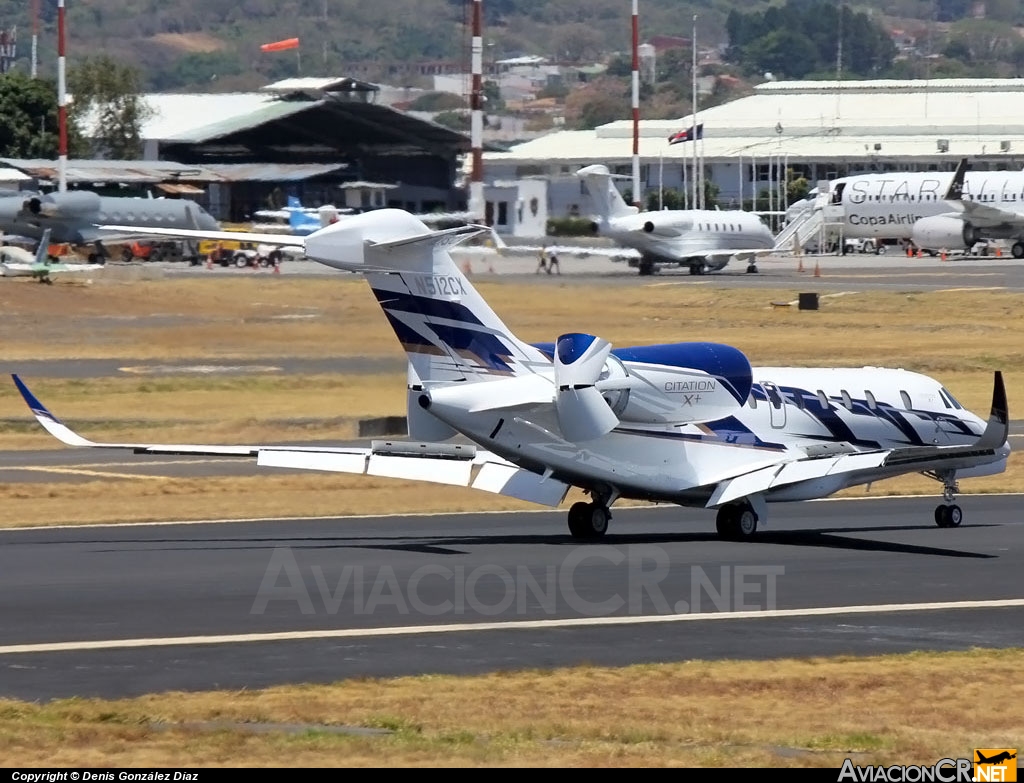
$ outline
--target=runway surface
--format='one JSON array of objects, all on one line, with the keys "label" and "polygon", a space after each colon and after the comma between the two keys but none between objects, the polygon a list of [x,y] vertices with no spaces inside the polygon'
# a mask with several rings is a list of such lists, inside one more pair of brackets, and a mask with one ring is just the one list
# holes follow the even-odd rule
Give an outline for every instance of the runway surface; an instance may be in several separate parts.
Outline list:
[{"label": "runway surface", "polygon": [[237,688],[431,672],[466,673],[587,663],[612,665],[697,658],[756,658],[1024,646],[1024,594],[1019,577],[1024,534],[1020,496],[963,496],[964,527],[940,530],[932,522],[933,498],[830,501],[772,506],[772,523],[756,543],[719,542],[710,512],[671,508],[617,509],[609,534],[601,543],[581,545],[566,535],[563,512],[444,515],[42,529],[0,532],[0,695],[30,699],[93,695],[113,697],[176,689]]}]

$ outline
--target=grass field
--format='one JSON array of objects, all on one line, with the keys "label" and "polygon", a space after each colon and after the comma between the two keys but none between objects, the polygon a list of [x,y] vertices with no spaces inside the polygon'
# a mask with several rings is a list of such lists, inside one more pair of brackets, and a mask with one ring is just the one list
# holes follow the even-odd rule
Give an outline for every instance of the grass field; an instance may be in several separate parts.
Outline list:
[{"label": "grass field", "polygon": [[1019,747],[1024,731],[1024,650],[983,651],[761,662],[691,662],[618,668],[582,667],[549,671],[503,672],[480,676],[427,676],[235,692],[175,693],[118,701],[75,699],[40,705],[0,700],[0,764],[7,766],[391,766],[701,766],[840,767],[846,757],[856,764],[933,764],[942,758],[971,757],[974,747]]}]

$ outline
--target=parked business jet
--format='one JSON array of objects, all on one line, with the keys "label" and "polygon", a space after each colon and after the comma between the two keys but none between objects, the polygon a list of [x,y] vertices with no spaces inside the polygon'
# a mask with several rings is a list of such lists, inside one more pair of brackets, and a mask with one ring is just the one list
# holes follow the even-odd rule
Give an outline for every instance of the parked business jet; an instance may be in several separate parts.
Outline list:
[{"label": "parked business jet", "polygon": [[991,239],[1012,240],[1011,252],[1015,258],[1024,258],[1024,171],[967,172],[967,159],[962,159],[955,172],[924,172],[858,175],[833,181],[830,204],[826,211],[830,221],[841,222],[846,237],[910,240],[916,247],[929,251],[969,249],[980,240]]},{"label": "parked business jet", "polygon": [[[65,444],[78,447],[133,449],[137,453],[216,455],[255,459],[256,465],[373,475],[472,487],[551,506],[560,504],[572,486],[585,490],[591,501],[574,503],[567,514],[571,535],[590,540],[606,533],[614,501],[627,498],[717,509],[717,529],[724,539],[747,539],[768,520],[767,503],[822,498],[845,488],[919,471],[942,482],[945,502],[936,508],[935,521],[941,528],[961,525],[962,509],[953,503],[959,478],[1004,472],[1009,451],[1006,396],[1001,373],[996,371],[988,423],[969,412],[935,379],[898,369],[753,367],[741,350],[724,344],[696,342],[616,348],[595,335],[568,332],[549,344],[529,344],[515,337],[453,262],[449,248],[487,229],[476,225],[436,231],[405,211],[386,209],[353,216],[302,239],[307,256],[335,269],[362,273],[408,357],[407,411],[410,441],[374,442],[371,447],[217,446],[139,443],[97,443],[77,434],[59,420],[14,376],[16,385],[41,426]],[[445,443],[460,434],[474,445]]]},{"label": "parked business jet", "polygon": [[627,205],[613,182],[613,177],[606,166],[598,164],[580,169],[576,175],[582,179],[598,210],[595,223],[596,232],[640,253],[639,274],[651,274],[661,265],[688,266],[692,275],[723,269],[733,257],[748,261],[747,272],[756,272],[756,257],[773,251],[775,239],[768,227],[753,213],[736,210],[671,210],[640,212],[636,207]]}]

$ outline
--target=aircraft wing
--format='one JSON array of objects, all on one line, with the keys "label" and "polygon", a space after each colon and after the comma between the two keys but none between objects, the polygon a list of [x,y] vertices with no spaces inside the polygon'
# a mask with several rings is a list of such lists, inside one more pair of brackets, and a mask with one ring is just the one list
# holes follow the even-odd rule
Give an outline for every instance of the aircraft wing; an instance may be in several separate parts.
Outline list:
[{"label": "aircraft wing", "polygon": [[143,238],[148,237],[167,237],[185,239],[246,242],[288,246],[304,247],[304,238],[291,234],[278,234],[254,232],[219,231],[209,231],[190,229],[156,228],[145,228],[116,225],[101,225],[96,228],[103,233],[102,239],[108,239],[113,235],[124,234],[128,236]]},{"label": "aircraft wing", "polygon": [[743,260],[769,255],[779,252],[772,248],[745,248],[741,249],[716,249],[700,253],[707,258],[723,258],[730,259],[735,258]]},{"label": "aircraft wing", "polygon": [[990,416],[985,430],[975,443],[962,446],[916,446],[806,458],[760,468],[718,482],[706,506],[713,507],[734,501],[744,497],[804,481],[844,474],[869,473],[890,473],[894,475],[916,472],[966,469],[992,462],[998,450],[1006,444],[1009,433],[1009,420],[1005,388],[1001,372],[996,370]]},{"label": "aircraft wing", "polygon": [[521,468],[492,453],[469,444],[429,443],[402,441],[373,441],[371,447],[348,447],[268,445],[209,445],[94,442],[71,430],[44,406],[17,375],[12,375],[15,384],[37,420],[44,429],[64,444],[72,447],[132,450],[136,454],[183,455],[253,458],[259,466],[371,475],[468,487],[554,507],[560,504],[569,490],[569,485]]},{"label": "aircraft wing", "polygon": [[[635,249],[618,247],[598,247],[553,245],[547,247],[548,252],[560,256],[586,258],[595,256],[609,258],[613,260],[626,260],[641,257],[641,253]],[[540,245],[533,245],[511,246],[503,244],[498,249],[501,254],[527,254],[535,256],[543,249]]]}]

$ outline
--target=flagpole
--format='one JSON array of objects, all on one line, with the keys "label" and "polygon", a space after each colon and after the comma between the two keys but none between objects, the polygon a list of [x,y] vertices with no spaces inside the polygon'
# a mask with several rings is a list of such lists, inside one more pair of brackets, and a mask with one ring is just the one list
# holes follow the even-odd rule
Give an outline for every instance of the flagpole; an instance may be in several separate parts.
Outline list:
[{"label": "flagpole", "polygon": [[663,152],[659,152],[659,210],[664,209],[663,196]]},{"label": "flagpole", "polygon": [[693,178],[694,196],[694,208],[703,209],[703,194],[701,190],[703,182],[703,173],[698,170],[699,161],[696,136],[698,124],[697,65],[697,14],[693,18],[692,41],[691,39],[692,53],[692,125],[694,134],[693,145],[694,174]]},{"label": "flagpole", "polygon": [[643,201],[641,193],[639,151],[639,93],[638,18],[638,0],[632,0],[632,110],[633,132],[632,163],[633,201],[639,210],[643,210]]}]

